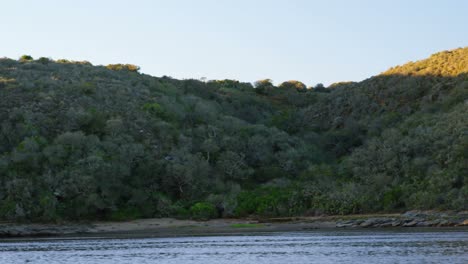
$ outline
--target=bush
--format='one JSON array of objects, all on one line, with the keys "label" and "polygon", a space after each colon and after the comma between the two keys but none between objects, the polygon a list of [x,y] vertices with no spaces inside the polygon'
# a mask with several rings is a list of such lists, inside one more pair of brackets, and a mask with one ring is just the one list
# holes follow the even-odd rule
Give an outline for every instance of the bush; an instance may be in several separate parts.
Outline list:
[{"label": "bush", "polygon": [[173,204],[169,207],[170,216],[175,218],[178,219],[189,219],[191,214],[190,215],[190,211],[183,206],[180,202],[177,202]]},{"label": "bush", "polygon": [[291,81],[287,81],[282,83],[277,87],[284,89],[295,89],[300,92],[303,92],[307,90],[307,86],[303,83],[299,81],[293,80],[289,80]]},{"label": "bush", "polygon": [[105,67],[111,70],[117,71],[121,71],[138,72],[140,69],[140,67],[132,64],[110,64]]},{"label": "bush", "polygon": [[16,205],[14,201],[5,199],[7,200],[4,200],[0,201],[0,215],[2,216],[1,219],[6,219],[11,220],[16,218],[15,211],[15,207]]},{"label": "bush", "polygon": [[190,208],[190,213],[193,219],[202,220],[206,220],[214,218],[217,216],[217,212],[215,206],[209,203],[204,202],[200,202],[195,204]]},{"label": "bush", "polygon": [[19,60],[22,62],[32,61],[33,59],[33,57],[29,55],[22,55]]},{"label": "bush", "polygon": [[268,92],[274,88],[274,86],[271,79],[264,79],[264,80],[260,80],[255,82],[254,85],[256,93],[265,95],[269,93]]},{"label": "bush", "polygon": [[59,59],[55,62],[62,64],[68,64],[73,63],[69,60],[65,59]]},{"label": "bush", "polygon": [[97,88],[96,84],[93,82],[86,82],[82,84],[80,88],[83,94],[87,95],[91,95],[95,93]]},{"label": "bush", "polygon": [[142,217],[141,213],[140,212],[137,208],[131,207],[125,207],[127,208],[122,208],[115,211],[111,213],[110,218],[110,220],[117,221],[121,221],[132,220],[137,219]]},{"label": "bush", "polygon": [[[245,191],[240,193],[237,198],[237,206],[234,213],[238,216],[245,216],[252,214],[269,217],[276,216],[289,216],[294,213],[298,213],[303,209],[300,201],[292,201],[293,195],[288,189],[274,188],[267,188],[254,189],[254,191]],[[292,207],[291,207],[292,203],[296,204]]]},{"label": "bush", "polygon": [[45,65],[49,64],[51,61],[50,59],[45,57],[42,57],[37,60],[37,61],[42,64]]},{"label": "bush", "polygon": [[403,194],[402,190],[400,186],[397,186],[388,191],[384,193],[383,198],[383,206],[386,211],[391,211],[399,208],[404,207],[404,203],[400,200]]}]

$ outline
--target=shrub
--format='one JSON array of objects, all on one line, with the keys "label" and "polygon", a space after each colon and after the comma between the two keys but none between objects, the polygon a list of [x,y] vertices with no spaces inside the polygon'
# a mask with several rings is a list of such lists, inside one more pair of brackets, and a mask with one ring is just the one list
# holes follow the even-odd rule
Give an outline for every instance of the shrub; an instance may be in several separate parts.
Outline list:
[{"label": "shrub", "polygon": [[401,200],[401,198],[403,194],[401,187],[397,186],[388,191],[384,193],[383,198],[383,206],[386,211],[390,211],[404,206],[404,204]]},{"label": "shrub", "polygon": [[206,220],[214,218],[217,216],[217,212],[215,206],[209,203],[204,202],[200,202],[195,204],[190,208],[190,213],[193,219],[202,220]]},{"label": "shrub", "polygon": [[147,112],[151,114],[156,117],[160,118],[166,121],[170,122],[174,120],[175,120],[175,118],[173,114],[169,112],[165,109],[160,104],[156,103],[147,103],[143,105],[142,109]]},{"label": "shrub", "polygon": [[291,203],[292,194],[289,190],[280,188],[267,187],[249,191],[241,192],[237,198],[237,206],[234,213],[238,216],[245,216],[252,214],[269,217],[274,216],[288,216],[294,213],[299,213],[302,209],[302,205],[300,201],[295,204],[294,208],[290,207]]},{"label": "shrub", "polygon": [[69,64],[72,62],[70,60],[64,59],[59,59],[55,62],[62,64]]},{"label": "shrub", "polygon": [[141,218],[142,216],[140,212],[137,208],[131,207],[128,207],[119,209],[118,210],[111,213],[110,220],[117,221],[133,220],[136,219]]},{"label": "shrub", "polygon": [[33,57],[29,55],[22,55],[19,60],[22,62],[32,61],[33,59]]},{"label": "shrub", "polygon": [[154,113],[158,115],[161,115],[164,111],[164,109],[159,105],[161,104],[155,103],[147,103],[143,105],[143,110],[144,110],[148,112]]},{"label": "shrub", "polygon": [[274,86],[271,79],[263,79],[265,80],[260,80],[255,82],[254,85],[256,93],[265,95],[269,93],[268,92],[274,88]]},{"label": "shrub", "polygon": [[307,90],[307,86],[303,83],[299,81],[293,80],[289,80],[291,81],[286,81],[280,84],[279,87],[279,88],[288,89],[295,89],[300,92],[306,91]]},{"label": "shrub", "polygon": [[172,204],[169,209],[170,215],[171,216],[177,219],[186,219],[190,218],[190,211],[183,206],[180,202],[175,202],[177,203]]},{"label": "shrub", "polygon": [[0,201],[0,215],[2,216],[1,219],[7,219],[12,220],[10,219],[15,219],[15,207],[16,205],[14,201],[6,199],[7,200],[4,200]]},{"label": "shrub", "polygon": [[105,67],[111,70],[117,71],[121,71],[138,72],[140,69],[140,67],[132,64],[110,64]]},{"label": "shrub", "polygon": [[37,61],[42,64],[46,65],[50,63],[52,61],[48,58],[44,57],[40,57]]},{"label": "shrub", "polygon": [[83,94],[90,95],[95,93],[96,91],[97,86],[96,85],[94,82],[84,82],[80,87]]}]

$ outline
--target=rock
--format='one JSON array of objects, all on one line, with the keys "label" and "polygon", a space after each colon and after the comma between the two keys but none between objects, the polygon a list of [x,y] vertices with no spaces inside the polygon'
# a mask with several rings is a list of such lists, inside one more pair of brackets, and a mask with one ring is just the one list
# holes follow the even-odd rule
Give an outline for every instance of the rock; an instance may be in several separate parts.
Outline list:
[{"label": "rock", "polygon": [[343,228],[351,227],[352,228],[360,227],[360,224],[366,221],[362,220],[363,219],[352,219],[350,220],[343,221],[339,221],[336,223],[336,227]]},{"label": "rock", "polygon": [[366,220],[360,219],[356,219],[358,220],[354,220],[353,227],[357,227],[361,225],[360,224],[364,222]]},{"label": "rock", "polygon": [[468,211],[461,211],[456,214],[458,217],[465,218],[465,219],[468,218]]},{"label": "rock", "polygon": [[427,221],[419,221],[421,222],[417,222],[416,227],[426,227],[430,226],[430,223]]},{"label": "rock", "polygon": [[355,220],[348,220],[346,221],[339,221],[336,223],[336,227],[341,228],[353,227],[357,225],[356,224]]},{"label": "rock", "polygon": [[457,224],[456,226],[468,226],[468,219],[465,220]]},{"label": "rock", "polygon": [[401,215],[404,217],[410,218],[414,218],[417,217],[420,211],[408,211],[404,213]]},{"label": "rock", "polygon": [[392,221],[391,225],[393,226],[391,227],[396,227],[401,225],[402,223],[402,221],[400,220],[395,220],[393,221]]},{"label": "rock", "polygon": [[364,228],[373,226],[375,223],[372,219],[369,219],[360,224],[360,227],[364,227]]},{"label": "rock", "polygon": [[393,222],[394,221],[390,220],[388,221],[377,225],[377,227],[391,227]]},{"label": "rock", "polygon": [[442,220],[441,220],[437,226],[440,227],[449,226],[449,221],[445,219],[444,219]]},{"label": "rock", "polygon": [[337,228],[342,228],[351,227],[354,225],[340,222],[337,222],[336,225]]},{"label": "rock", "polygon": [[406,222],[401,226],[406,227],[413,227],[417,225],[418,223],[418,221],[416,220],[411,220],[413,221]]},{"label": "rock", "polygon": [[77,234],[88,233],[92,231],[91,227],[87,225],[55,225],[33,224],[16,225],[14,224],[7,224],[3,225],[0,225],[0,237],[16,237],[39,236],[55,236],[69,234]]},{"label": "rock", "polygon": [[430,226],[437,226],[440,222],[442,220],[438,219],[434,219],[436,220],[427,221],[429,227]]},{"label": "rock", "polygon": [[434,214],[426,211],[427,212],[425,212],[417,210],[412,210],[414,211],[409,211],[402,214],[403,217],[415,219],[413,218],[426,218],[430,215],[432,215]]},{"label": "rock", "polygon": [[363,222],[358,226],[366,228],[369,227],[377,227],[382,224],[390,221],[390,219],[386,218],[370,218]]},{"label": "rock", "polygon": [[457,225],[457,222],[453,221],[454,220],[449,220],[447,226],[448,226],[452,227]]}]

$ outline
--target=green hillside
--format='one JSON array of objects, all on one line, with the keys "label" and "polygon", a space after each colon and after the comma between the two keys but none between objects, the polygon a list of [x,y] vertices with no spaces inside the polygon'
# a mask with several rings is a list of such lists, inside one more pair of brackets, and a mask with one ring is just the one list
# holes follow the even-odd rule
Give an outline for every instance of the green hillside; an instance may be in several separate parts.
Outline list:
[{"label": "green hillside", "polygon": [[318,86],[307,89],[300,81],[287,81],[276,87],[268,80],[257,81],[254,85],[231,80],[203,81],[195,80],[178,80],[165,76],[160,78],[138,73],[139,67],[128,64],[94,66],[89,63],[24,56],[18,60],[0,59],[0,220],[54,221],[90,219],[119,220],[144,217],[210,218],[214,217],[275,216],[393,212],[416,209],[468,210],[468,47],[434,54],[428,59],[395,67],[381,74],[358,83],[338,83],[325,88]]}]

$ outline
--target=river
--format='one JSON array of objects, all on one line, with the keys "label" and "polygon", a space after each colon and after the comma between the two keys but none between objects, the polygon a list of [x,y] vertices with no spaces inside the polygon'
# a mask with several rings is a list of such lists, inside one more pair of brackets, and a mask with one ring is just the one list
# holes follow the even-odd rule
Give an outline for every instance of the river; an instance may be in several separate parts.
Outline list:
[{"label": "river", "polygon": [[192,263],[208,264],[247,263],[289,264],[302,263],[454,263],[468,263],[468,233],[466,229],[458,230],[417,230],[399,229],[395,230],[342,230],[254,234],[222,236],[178,237],[170,238],[133,238],[127,237],[34,239],[0,239],[0,264],[29,263],[50,264],[61,263],[85,264],[156,263],[175,263],[179,264]]}]

